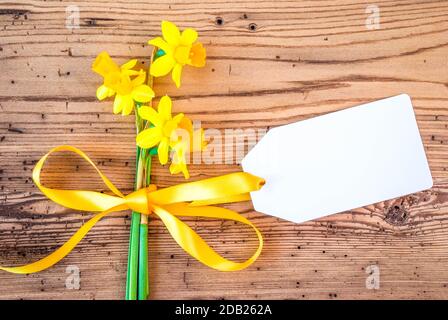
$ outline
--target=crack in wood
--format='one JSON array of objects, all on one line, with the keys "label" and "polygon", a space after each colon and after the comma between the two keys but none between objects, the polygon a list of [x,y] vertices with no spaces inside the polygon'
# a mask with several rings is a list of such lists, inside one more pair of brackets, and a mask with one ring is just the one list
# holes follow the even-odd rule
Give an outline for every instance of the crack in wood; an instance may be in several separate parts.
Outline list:
[{"label": "crack in wood", "polygon": [[30,13],[30,10],[20,9],[10,9],[6,8],[4,9],[0,9],[0,15],[13,15],[16,17]]}]

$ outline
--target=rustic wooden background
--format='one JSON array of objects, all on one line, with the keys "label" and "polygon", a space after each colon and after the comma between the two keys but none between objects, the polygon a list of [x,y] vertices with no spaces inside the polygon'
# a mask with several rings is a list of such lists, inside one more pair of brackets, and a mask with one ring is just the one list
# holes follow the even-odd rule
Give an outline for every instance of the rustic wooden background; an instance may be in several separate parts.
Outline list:
[{"label": "rustic wooden background", "polygon": [[[202,69],[185,68],[182,87],[177,91],[169,78],[156,79],[155,91],[159,94],[167,93],[175,99],[174,110],[185,112],[208,128],[224,129],[241,128],[265,129],[401,93],[408,93],[412,98],[435,184],[431,190],[301,224],[294,224],[254,212],[249,202],[232,206],[254,221],[264,234],[265,246],[260,259],[246,271],[223,273],[211,270],[192,259],[177,246],[159,221],[150,221],[149,247],[151,299],[188,298],[236,299],[241,298],[335,299],[380,298],[448,298],[448,24],[448,3],[444,1],[383,0],[303,1],[162,1],[42,1],[22,0],[21,4],[0,0],[0,265],[18,265],[42,257],[59,246],[91,215],[61,208],[44,198],[31,181],[31,170],[38,159],[53,146],[64,144],[74,145],[86,151],[124,192],[131,192],[135,157],[133,117],[113,116],[111,102],[96,102],[95,91],[101,79],[90,70],[91,62],[101,50],[106,50],[121,63],[134,56],[147,62],[151,49],[145,42],[160,33],[160,21],[165,18],[185,27],[197,27],[208,52],[207,66]],[[124,295],[129,229],[129,213],[117,213],[98,224],[69,256],[50,270],[27,276],[0,272],[0,298],[15,299],[66,298],[71,299],[122,299]],[[255,246],[254,236],[247,228],[227,222],[190,219],[189,223],[220,252],[230,258],[239,259],[249,256]],[[48,185],[70,188],[104,188],[91,169],[74,156],[64,161],[56,155],[47,168],[45,181]],[[204,165],[191,166],[192,179],[200,179],[240,170],[239,165]],[[155,183],[162,187],[182,182],[184,178],[170,176],[166,168],[155,166],[153,173]],[[77,265],[81,272],[81,289],[72,291],[65,286],[68,265]],[[80,10],[80,29],[66,29],[66,6],[77,3]],[[366,6],[376,4],[380,10],[380,29],[366,29]],[[370,265],[379,266],[381,287],[377,290],[365,288]]]}]

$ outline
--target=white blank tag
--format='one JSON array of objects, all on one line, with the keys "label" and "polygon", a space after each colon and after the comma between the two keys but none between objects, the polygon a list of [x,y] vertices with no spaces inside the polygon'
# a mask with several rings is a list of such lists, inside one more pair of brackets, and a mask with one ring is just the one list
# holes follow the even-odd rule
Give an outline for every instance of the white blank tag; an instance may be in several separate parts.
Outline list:
[{"label": "white blank tag", "polygon": [[335,213],[360,207],[423,190],[432,187],[432,179],[409,95],[404,94],[272,129],[258,142],[242,161],[243,170],[264,178],[266,183],[260,191],[252,192],[251,195],[255,210],[298,223]]}]

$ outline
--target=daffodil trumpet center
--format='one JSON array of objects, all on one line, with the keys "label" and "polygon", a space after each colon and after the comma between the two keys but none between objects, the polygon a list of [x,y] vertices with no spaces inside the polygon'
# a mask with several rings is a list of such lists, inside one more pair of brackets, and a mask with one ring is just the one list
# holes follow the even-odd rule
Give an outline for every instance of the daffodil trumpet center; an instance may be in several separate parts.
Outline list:
[{"label": "daffodil trumpet center", "polygon": [[180,63],[180,64],[184,65],[188,63],[190,59],[190,54],[191,46],[185,46],[179,45],[175,50],[174,55],[176,62]]},{"label": "daffodil trumpet center", "polygon": [[177,128],[178,124],[177,122],[171,119],[171,120],[166,121],[166,122],[163,127],[162,131],[164,136],[170,138],[174,130]]}]

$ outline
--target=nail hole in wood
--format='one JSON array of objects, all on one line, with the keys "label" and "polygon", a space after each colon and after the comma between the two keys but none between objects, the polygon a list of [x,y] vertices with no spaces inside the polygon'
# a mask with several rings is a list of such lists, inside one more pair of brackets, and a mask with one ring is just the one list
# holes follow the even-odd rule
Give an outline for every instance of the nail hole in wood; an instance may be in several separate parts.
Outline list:
[{"label": "nail hole in wood", "polygon": [[219,25],[220,26],[224,24],[224,21],[222,17],[216,17],[215,21],[216,25]]},{"label": "nail hole in wood", "polygon": [[251,31],[255,31],[257,29],[257,25],[254,23],[250,23],[249,26],[249,30]]}]

